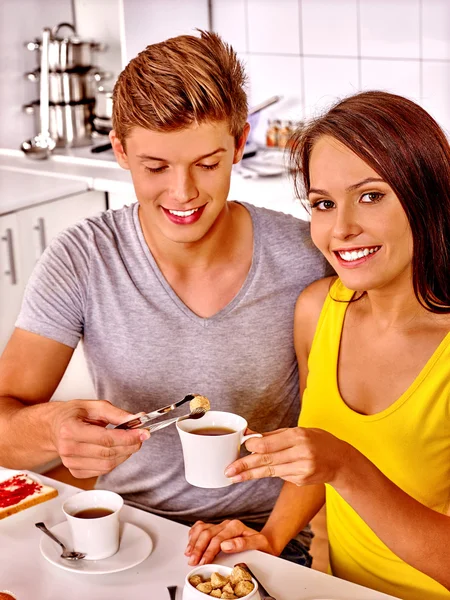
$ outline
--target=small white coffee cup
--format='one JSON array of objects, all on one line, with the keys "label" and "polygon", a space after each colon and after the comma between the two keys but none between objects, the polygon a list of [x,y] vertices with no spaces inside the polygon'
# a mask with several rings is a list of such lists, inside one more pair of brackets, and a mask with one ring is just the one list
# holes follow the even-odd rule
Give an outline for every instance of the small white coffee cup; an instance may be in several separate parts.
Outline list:
[{"label": "small white coffee cup", "polygon": [[[123,504],[123,498],[118,494],[105,490],[90,490],[77,493],[64,502],[62,509],[68,521],[72,536],[73,549],[86,554],[85,560],[97,560],[106,558],[116,553],[119,549],[120,535],[120,527],[119,514]],[[105,516],[100,516],[92,518],[85,518],[76,515],[91,509],[104,509],[111,512]]]},{"label": "small white coffee cup", "polygon": [[[203,417],[197,420],[184,420],[176,424],[182,446],[185,468],[185,478],[191,485],[204,488],[220,488],[233,484],[224,474],[226,467],[239,458],[241,445],[247,440],[253,437],[262,437],[261,434],[244,435],[248,422],[242,417],[232,413],[217,411],[208,411]],[[210,429],[228,429],[232,432],[222,435],[197,435],[195,430]]]}]

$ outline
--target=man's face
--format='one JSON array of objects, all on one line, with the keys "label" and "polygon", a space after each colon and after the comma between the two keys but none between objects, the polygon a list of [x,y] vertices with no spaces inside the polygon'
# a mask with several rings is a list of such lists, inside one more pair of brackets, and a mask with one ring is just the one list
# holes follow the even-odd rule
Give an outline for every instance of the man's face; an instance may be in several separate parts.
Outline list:
[{"label": "man's face", "polygon": [[133,128],[126,140],[126,151],[112,131],[111,139],[117,160],[122,167],[130,170],[137,198],[140,204],[141,218],[149,234],[179,243],[195,243],[214,231],[214,226],[223,214],[229,190],[232,165],[241,159],[248,131],[247,126],[237,148],[227,122],[208,122],[171,132],[159,132],[137,127]]}]

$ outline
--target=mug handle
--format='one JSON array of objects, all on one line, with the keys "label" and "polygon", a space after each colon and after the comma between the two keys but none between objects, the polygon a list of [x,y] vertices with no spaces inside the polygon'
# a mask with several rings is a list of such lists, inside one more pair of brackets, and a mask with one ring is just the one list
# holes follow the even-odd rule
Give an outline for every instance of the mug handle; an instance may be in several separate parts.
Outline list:
[{"label": "mug handle", "polygon": [[262,434],[258,433],[254,434],[252,434],[244,436],[243,437],[241,443],[241,445],[247,441],[248,439],[255,438],[259,438],[263,437]]}]

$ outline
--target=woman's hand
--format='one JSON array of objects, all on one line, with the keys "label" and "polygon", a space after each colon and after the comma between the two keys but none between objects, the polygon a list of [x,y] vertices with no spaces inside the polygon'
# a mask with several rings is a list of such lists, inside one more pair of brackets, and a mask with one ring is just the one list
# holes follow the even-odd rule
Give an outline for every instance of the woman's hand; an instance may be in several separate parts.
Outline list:
[{"label": "woman's hand", "polygon": [[205,523],[201,521],[196,522],[190,530],[188,544],[185,551],[185,555],[189,557],[189,565],[205,564],[211,563],[217,554],[221,551],[228,553],[232,553],[241,552],[245,550],[259,550],[271,554],[275,553],[267,538],[262,534],[246,526],[240,520],[226,520],[221,523],[216,525]]},{"label": "woman's hand", "polygon": [[298,485],[307,485],[327,483],[335,485],[346,476],[344,472],[351,465],[351,461],[359,454],[352,446],[321,429],[296,427],[268,433],[261,438],[254,438],[246,442],[246,448],[253,454],[237,460],[226,469],[225,474],[230,477],[233,483],[268,477],[278,477]]}]

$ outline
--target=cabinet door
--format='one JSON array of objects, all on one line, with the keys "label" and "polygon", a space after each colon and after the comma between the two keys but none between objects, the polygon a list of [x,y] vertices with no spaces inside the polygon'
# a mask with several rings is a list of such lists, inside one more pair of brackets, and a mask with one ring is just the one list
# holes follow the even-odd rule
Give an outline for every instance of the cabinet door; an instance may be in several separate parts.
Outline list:
[{"label": "cabinet door", "polygon": [[[95,215],[104,210],[106,205],[104,193],[91,191],[66,197],[62,199],[26,209],[18,213],[21,241],[21,262],[23,271],[28,279],[38,259],[46,247],[57,234],[68,227],[85,218]],[[79,344],[74,353],[64,376],[54,394],[53,398],[59,400],[90,398],[95,398],[95,392],[88,371],[81,344]]]},{"label": "cabinet door", "polygon": [[14,328],[14,324],[19,311],[25,284],[19,258],[19,235],[17,217],[15,213],[0,217],[0,355],[3,350]]},{"label": "cabinet door", "polygon": [[28,279],[38,259],[47,246],[56,235],[68,227],[83,219],[94,215],[105,210],[105,193],[90,191],[65,197],[55,201],[28,208],[17,213],[18,217],[21,240],[21,263],[24,276]]}]

